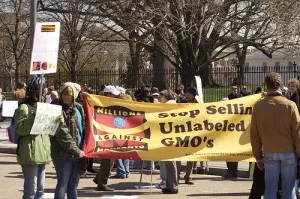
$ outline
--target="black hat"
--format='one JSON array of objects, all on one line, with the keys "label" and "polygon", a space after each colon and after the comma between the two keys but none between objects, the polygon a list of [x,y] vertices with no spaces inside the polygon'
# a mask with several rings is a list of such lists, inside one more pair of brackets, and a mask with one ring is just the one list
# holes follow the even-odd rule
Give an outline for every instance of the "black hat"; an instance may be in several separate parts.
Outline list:
[{"label": "black hat", "polygon": [[196,96],[197,95],[197,91],[196,88],[192,87],[188,87],[190,88],[187,88],[186,93],[190,93],[191,95]]},{"label": "black hat", "polygon": [[43,76],[39,76],[35,75],[34,76],[30,76],[30,81],[26,87],[26,97],[30,98],[31,97],[38,97],[40,95],[41,89],[45,83],[45,78]]}]

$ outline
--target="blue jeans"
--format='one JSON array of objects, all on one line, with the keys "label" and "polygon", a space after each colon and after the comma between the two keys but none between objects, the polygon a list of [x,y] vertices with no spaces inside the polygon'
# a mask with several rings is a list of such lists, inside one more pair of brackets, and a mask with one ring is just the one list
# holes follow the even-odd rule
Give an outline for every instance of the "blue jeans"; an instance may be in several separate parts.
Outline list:
[{"label": "blue jeans", "polygon": [[39,165],[34,165],[22,166],[22,170],[24,178],[24,184],[23,199],[43,199],[44,197],[44,193],[45,173],[45,165],[43,164]]},{"label": "blue jeans", "polygon": [[265,188],[264,199],[272,199],[276,198],[278,186],[279,175],[281,175],[282,182],[283,198],[286,199],[296,199],[295,188],[296,177],[297,171],[296,172],[297,158],[295,152],[285,152],[281,153],[264,153],[263,159],[265,170]]},{"label": "blue jeans", "polygon": [[161,161],[158,162],[160,169],[160,177],[162,181],[166,181],[166,177],[167,179],[166,175],[166,171],[165,162]]},{"label": "blue jeans", "polygon": [[53,162],[55,167],[57,178],[57,183],[55,191],[54,199],[64,199],[65,197],[66,192],[67,194],[67,198],[70,199],[77,199],[77,189],[79,182],[80,177],[79,170],[78,161],[65,159],[57,158],[52,160],[54,161]]},{"label": "blue jeans", "polygon": [[144,161],[144,169],[145,169],[152,170],[150,169],[154,170],[154,168],[155,170],[154,161]]},{"label": "blue jeans", "polygon": [[125,177],[129,175],[129,159],[116,159],[115,162],[117,170],[117,171],[116,175],[119,176],[123,176]]}]

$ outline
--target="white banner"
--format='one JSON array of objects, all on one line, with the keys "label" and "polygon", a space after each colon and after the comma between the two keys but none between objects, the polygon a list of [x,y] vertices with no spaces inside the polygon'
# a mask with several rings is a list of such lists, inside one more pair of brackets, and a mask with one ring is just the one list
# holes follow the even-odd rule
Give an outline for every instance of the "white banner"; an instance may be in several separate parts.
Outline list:
[{"label": "white banner", "polygon": [[30,74],[39,74],[56,73],[57,69],[58,51],[59,47],[60,27],[60,22],[39,22],[41,23],[36,23],[33,47],[31,58],[30,70]]},{"label": "white banner", "polygon": [[62,113],[62,107],[58,105],[54,105],[45,103],[37,103],[37,109],[35,118],[33,126],[31,130],[30,134],[45,134],[54,135],[56,132],[59,125],[59,123],[57,121],[58,115],[59,117]]},{"label": "white banner", "polygon": [[198,103],[204,103],[203,97],[202,84],[201,78],[199,76],[195,76],[195,77],[197,88],[198,95],[196,99],[197,99]]},{"label": "white banner", "polygon": [[16,109],[18,108],[18,101],[3,101],[2,104],[2,116],[5,117],[13,117],[15,110]]}]

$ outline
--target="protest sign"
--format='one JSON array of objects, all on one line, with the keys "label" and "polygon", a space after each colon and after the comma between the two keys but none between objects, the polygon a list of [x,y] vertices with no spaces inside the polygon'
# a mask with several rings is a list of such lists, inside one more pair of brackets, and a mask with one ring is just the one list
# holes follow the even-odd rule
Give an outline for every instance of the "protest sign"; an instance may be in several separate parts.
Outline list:
[{"label": "protest sign", "polygon": [[198,96],[196,96],[196,98],[199,104],[200,103],[204,103],[203,97],[202,84],[201,78],[199,76],[195,76],[196,83],[197,87]]},{"label": "protest sign", "polygon": [[18,101],[3,101],[2,104],[2,116],[5,117],[13,117],[15,111],[18,107]]},{"label": "protest sign", "polygon": [[59,125],[57,121],[58,116],[62,115],[62,107],[58,105],[54,105],[45,103],[37,103],[37,107],[35,119],[30,134],[45,134],[54,135],[56,132]]},{"label": "protest sign", "polygon": [[135,102],[92,95],[88,95],[84,102],[87,118],[85,133],[84,145],[83,149],[87,157],[104,158],[123,158],[145,160],[165,160],[198,161],[253,161],[250,139],[250,124],[254,104],[261,98],[261,95],[253,95],[228,101],[198,104],[193,103],[169,104],[158,104]]},{"label": "protest sign", "polygon": [[42,22],[36,23],[34,39],[30,65],[30,74],[40,74],[55,73],[57,70],[58,51],[59,47],[60,26],[60,22]]}]

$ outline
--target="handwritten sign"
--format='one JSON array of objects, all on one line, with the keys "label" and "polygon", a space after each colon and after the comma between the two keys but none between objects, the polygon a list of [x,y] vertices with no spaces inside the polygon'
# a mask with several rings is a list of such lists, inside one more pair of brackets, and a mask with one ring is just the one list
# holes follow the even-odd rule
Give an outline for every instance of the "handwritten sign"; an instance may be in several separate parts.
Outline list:
[{"label": "handwritten sign", "polygon": [[18,108],[18,101],[3,101],[2,108],[3,108],[2,111],[2,116],[5,117],[13,117],[15,110],[16,109]]},{"label": "handwritten sign", "polygon": [[37,109],[35,118],[33,126],[31,130],[30,134],[45,134],[54,135],[56,132],[59,125],[59,123],[57,121],[58,115],[59,117],[62,113],[62,108],[61,106],[44,103],[37,103]]},{"label": "handwritten sign", "polygon": [[39,74],[56,73],[57,69],[58,51],[59,47],[60,27],[60,22],[40,22],[36,23],[35,30],[33,46],[31,59],[30,70],[30,74]]}]

